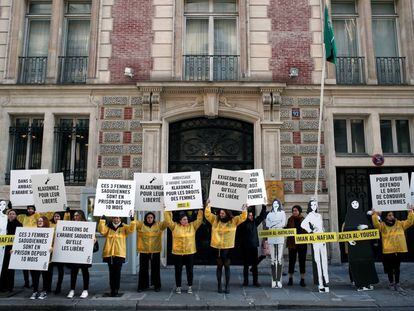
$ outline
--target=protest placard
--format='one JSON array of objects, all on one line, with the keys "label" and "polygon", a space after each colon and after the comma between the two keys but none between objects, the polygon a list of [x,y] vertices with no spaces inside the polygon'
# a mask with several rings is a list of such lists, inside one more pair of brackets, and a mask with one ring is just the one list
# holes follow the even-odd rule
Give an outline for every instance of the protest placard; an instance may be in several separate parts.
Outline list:
[{"label": "protest placard", "polygon": [[407,210],[408,206],[411,202],[411,193],[408,178],[408,173],[399,173],[395,174],[382,174],[370,175],[370,179],[372,203],[372,207],[377,211],[390,211]]},{"label": "protest placard", "polygon": [[12,235],[0,235],[0,246],[2,246],[13,245],[14,237],[16,236]]},{"label": "protest placard", "polygon": [[239,172],[250,173],[250,181],[248,191],[247,199],[247,203],[249,206],[267,204],[267,195],[263,171],[262,169],[256,169],[252,170],[242,170]]},{"label": "protest placard", "polygon": [[165,209],[168,211],[178,210],[201,209],[203,208],[201,184],[201,179],[199,170],[194,172],[184,172],[164,174],[163,176],[164,194],[164,199]]},{"label": "protest placard", "polygon": [[17,227],[16,229],[14,242],[12,248],[12,252],[9,265],[9,269],[36,270],[47,271],[51,254],[51,248],[54,229],[52,228],[41,228]]},{"label": "protest placard", "polygon": [[289,228],[287,229],[273,229],[259,230],[258,234],[259,238],[278,237],[296,236],[296,228]]},{"label": "protest placard", "polygon": [[131,180],[120,180],[98,179],[96,193],[94,211],[93,216],[101,216],[103,215],[112,217],[114,216],[123,217],[127,217],[134,212],[135,192],[135,181]]},{"label": "protest placard", "polygon": [[250,174],[242,172],[218,169],[213,168],[212,170],[209,196],[210,200],[210,205],[214,207],[225,209],[241,211],[243,204],[246,204],[250,177]]},{"label": "protest placard", "polygon": [[141,211],[159,211],[163,210],[164,203],[163,190],[163,174],[155,173],[134,173],[134,180],[136,183],[136,195],[135,206],[136,210]]},{"label": "protest placard", "polygon": [[337,233],[335,232],[325,232],[323,233],[319,233],[301,234],[295,235],[295,244],[305,244],[322,243],[333,242],[337,242]]},{"label": "protest placard", "polygon": [[68,263],[91,264],[92,260],[94,241],[96,226],[96,222],[76,221],[58,221],[56,228],[52,261],[55,262]]},{"label": "protest placard", "polygon": [[34,175],[44,174],[48,174],[48,169],[40,169],[38,170],[11,170],[10,175],[10,201],[12,202],[13,208],[20,207],[25,207],[28,205],[33,205],[34,203],[33,197],[32,182],[31,176]]},{"label": "protest placard", "polygon": [[56,173],[52,174],[32,175],[32,179],[33,195],[34,203],[38,212],[61,211],[65,210],[67,204],[66,191],[64,181],[63,173]]}]

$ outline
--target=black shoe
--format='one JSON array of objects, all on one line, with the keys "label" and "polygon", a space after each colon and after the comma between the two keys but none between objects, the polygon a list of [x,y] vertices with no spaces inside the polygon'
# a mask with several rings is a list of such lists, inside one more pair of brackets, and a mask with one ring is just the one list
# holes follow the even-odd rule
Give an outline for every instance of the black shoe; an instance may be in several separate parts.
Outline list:
[{"label": "black shoe", "polygon": [[248,286],[248,281],[245,280],[242,285],[244,287]]},{"label": "black shoe", "polygon": [[228,286],[226,286],[225,289],[224,293],[227,294],[231,293],[230,292],[230,290]]},{"label": "black shoe", "polygon": [[160,292],[161,288],[159,287],[155,287],[157,288],[154,288],[155,293],[156,292]]},{"label": "black shoe", "polygon": [[288,286],[292,286],[293,284],[293,278],[289,278],[289,280],[287,284]]},{"label": "black shoe", "polygon": [[26,288],[30,288],[30,287],[29,283],[24,283],[24,286],[22,287]]},{"label": "black shoe", "polygon": [[57,295],[61,293],[61,287],[57,287],[54,292],[55,295]]},{"label": "black shoe", "polygon": [[301,287],[306,287],[305,280],[303,279],[301,279],[300,284]]},{"label": "black shoe", "polygon": [[261,287],[261,284],[258,282],[256,282],[252,284],[256,287]]}]

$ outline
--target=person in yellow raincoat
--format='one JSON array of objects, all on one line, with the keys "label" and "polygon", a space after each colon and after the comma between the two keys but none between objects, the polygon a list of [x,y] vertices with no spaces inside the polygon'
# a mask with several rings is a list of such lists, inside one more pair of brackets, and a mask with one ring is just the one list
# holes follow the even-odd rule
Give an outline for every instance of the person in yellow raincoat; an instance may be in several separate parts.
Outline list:
[{"label": "person in yellow raincoat", "polygon": [[140,264],[138,282],[138,293],[149,288],[149,263],[151,260],[151,285],[153,285],[156,292],[160,291],[161,286],[160,271],[160,254],[162,247],[162,234],[168,225],[165,221],[159,222],[155,221],[155,213],[149,212],[144,215],[144,221],[137,221],[137,250],[140,254],[140,258],[139,260]]},{"label": "person in yellow raincoat", "polygon": [[176,290],[176,294],[181,294],[182,269],[185,264],[186,269],[188,288],[187,292],[192,295],[193,273],[194,254],[196,253],[195,233],[202,223],[203,217],[203,211],[199,210],[195,221],[189,223],[187,214],[184,212],[180,212],[178,218],[179,222],[172,221],[172,213],[167,211],[164,214],[167,225],[172,233],[172,252],[174,259],[175,272]]},{"label": "person in yellow raincoat", "polygon": [[405,234],[405,231],[414,224],[414,212],[411,205],[411,210],[409,211],[407,220],[401,221],[396,219],[392,211],[382,212],[381,217],[381,223],[379,219],[381,214],[373,210],[372,218],[373,226],[380,231],[382,242],[383,261],[384,271],[388,274],[389,284],[389,289],[397,291],[403,294],[407,292],[399,285],[400,277],[400,265],[403,254],[408,252]]},{"label": "person in yellow raincoat", "polygon": [[239,216],[233,217],[232,213],[228,210],[223,209],[219,209],[217,216],[212,213],[210,204],[208,200],[208,204],[205,210],[205,217],[212,224],[211,238],[211,242],[210,246],[216,250],[216,256],[217,266],[216,273],[218,285],[218,292],[222,294],[222,269],[224,265],[225,275],[225,288],[224,292],[227,294],[230,293],[229,285],[230,277],[230,254],[235,244],[235,237],[237,226],[244,222],[247,218],[247,214],[246,205],[243,205],[242,212]]},{"label": "person in yellow raincoat", "polygon": [[120,217],[112,217],[109,222],[106,221],[106,217],[102,216],[98,226],[98,230],[106,239],[103,249],[103,261],[108,264],[109,272],[109,279],[111,291],[108,296],[115,297],[119,297],[123,295],[119,293],[122,266],[125,261],[126,255],[126,237],[135,231],[136,223],[133,216],[130,216],[131,220],[130,224],[128,225],[122,222]]}]

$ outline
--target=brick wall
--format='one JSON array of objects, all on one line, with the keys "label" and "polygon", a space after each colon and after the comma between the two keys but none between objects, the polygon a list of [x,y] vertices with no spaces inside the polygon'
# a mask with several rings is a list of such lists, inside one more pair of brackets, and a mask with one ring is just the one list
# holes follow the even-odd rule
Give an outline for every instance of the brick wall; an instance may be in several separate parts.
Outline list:
[{"label": "brick wall", "polygon": [[[128,83],[145,80],[149,80],[150,74],[152,67],[151,50],[151,46],[153,39],[152,27],[153,11],[152,1],[146,0],[116,0],[112,8],[113,28],[110,39],[112,44],[112,54],[109,63],[109,68],[111,75],[111,83],[117,84]],[[134,69],[134,78],[124,77],[124,67],[130,67]]]},{"label": "brick wall", "polygon": [[[271,20],[271,31],[269,35],[269,40],[272,47],[272,55],[270,61],[270,67],[273,76],[273,80],[279,82],[285,82],[291,84],[310,84],[312,79],[313,61],[310,50],[310,46],[312,43],[312,34],[309,28],[309,22],[311,15],[311,9],[309,5],[309,0],[294,0],[290,1],[282,0],[270,0],[268,11],[268,16]],[[289,75],[289,68],[294,67],[299,69],[299,77],[290,79]]]}]

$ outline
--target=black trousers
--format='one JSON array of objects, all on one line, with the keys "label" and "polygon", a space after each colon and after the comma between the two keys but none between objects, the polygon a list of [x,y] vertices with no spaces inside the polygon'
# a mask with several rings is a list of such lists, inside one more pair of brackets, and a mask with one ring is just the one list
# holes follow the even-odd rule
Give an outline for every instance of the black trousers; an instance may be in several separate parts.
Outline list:
[{"label": "black trousers", "polygon": [[230,276],[231,250],[233,249],[215,249],[216,255],[217,266],[216,270],[216,274],[218,285],[218,289],[222,288],[221,287],[222,279],[222,272],[224,266],[225,276],[225,285],[226,289],[228,289],[230,280]]},{"label": "black trousers", "polygon": [[83,279],[83,290],[88,290],[89,288],[89,269],[90,265],[88,264],[74,264],[72,265],[71,266],[71,283],[70,281],[71,290],[75,290],[76,286],[77,278],[79,270],[81,270]]},{"label": "black trousers", "polygon": [[290,248],[288,249],[289,263],[288,273],[293,275],[294,271],[297,257],[299,258],[299,269],[301,274],[305,274],[306,259],[307,249],[306,245],[297,245],[296,248]]},{"label": "black trousers", "polygon": [[400,272],[401,256],[403,256],[399,253],[393,253],[389,254],[383,254],[383,264],[385,272],[388,274],[388,278],[390,283],[394,283],[398,284],[400,280]]},{"label": "black trousers", "polygon": [[50,287],[51,278],[50,277],[50,267],[49,265],[49,270],[45,271],[30,270],[30,274],[32,278],[33,286],[33,292],[38,292],[39,290],[40,276],[42,276],[43,285],[42,290],[43,291],[48,291],[48,290]]},{"label": "black trousers", "polygon": [[138,289],[143,290],[149,288],[150,284],[149,283],[149,264],[151,261],[151,285],[153,285],[155,289],[161,288],[160,271],[160,253],[140,253],[140,257],[139,262],[140,263],[138,283]]},{"label": "black trousers", "polygon": [[113,293],[117,294],[120,288],[121,270],[122,270],[123,260],[121,260],[116,257],[115,257],[110,261],[108,261],[109,275],[109,281],[112,295]]},{"label": "black trousers", "polygon": [[53,279],[54,267],[56,267],[58,271],[58,279],[56,285],[56,289],[61,289],[62,281],[63,283],[64,271],[64,264],[62,263],[57,263],[53,262],[49,264],[50,278],[49,288],[46,290],[50,293]]},{"label": "black trousers", "polygon": [[194,258],[194,254],[189,254],[191,255],[174,255],[175,277],[176,285],[177,287],[181,287],[182,281],[182,269],[185,264],[186,269],[187,279],[187,284],[188,286],[192,286],[193,282],[193,272]]},{"label": "black trousers", "polygon": [[257,247],[253,247],[255,248],[243,248],[242,252],[243,256],[243,271],[244,283],[248,283],[249,266],[252,266],[253,282],[255,285],[258,281],[258,251]]},{"label": "black trousers", "polygon": [[3,262],[0,279],[0,291],[13,291],[14,285],[14,280],[15,270],[11,269],[8,269],[11,253],[10,255],[10,251],[6,246]]}]

